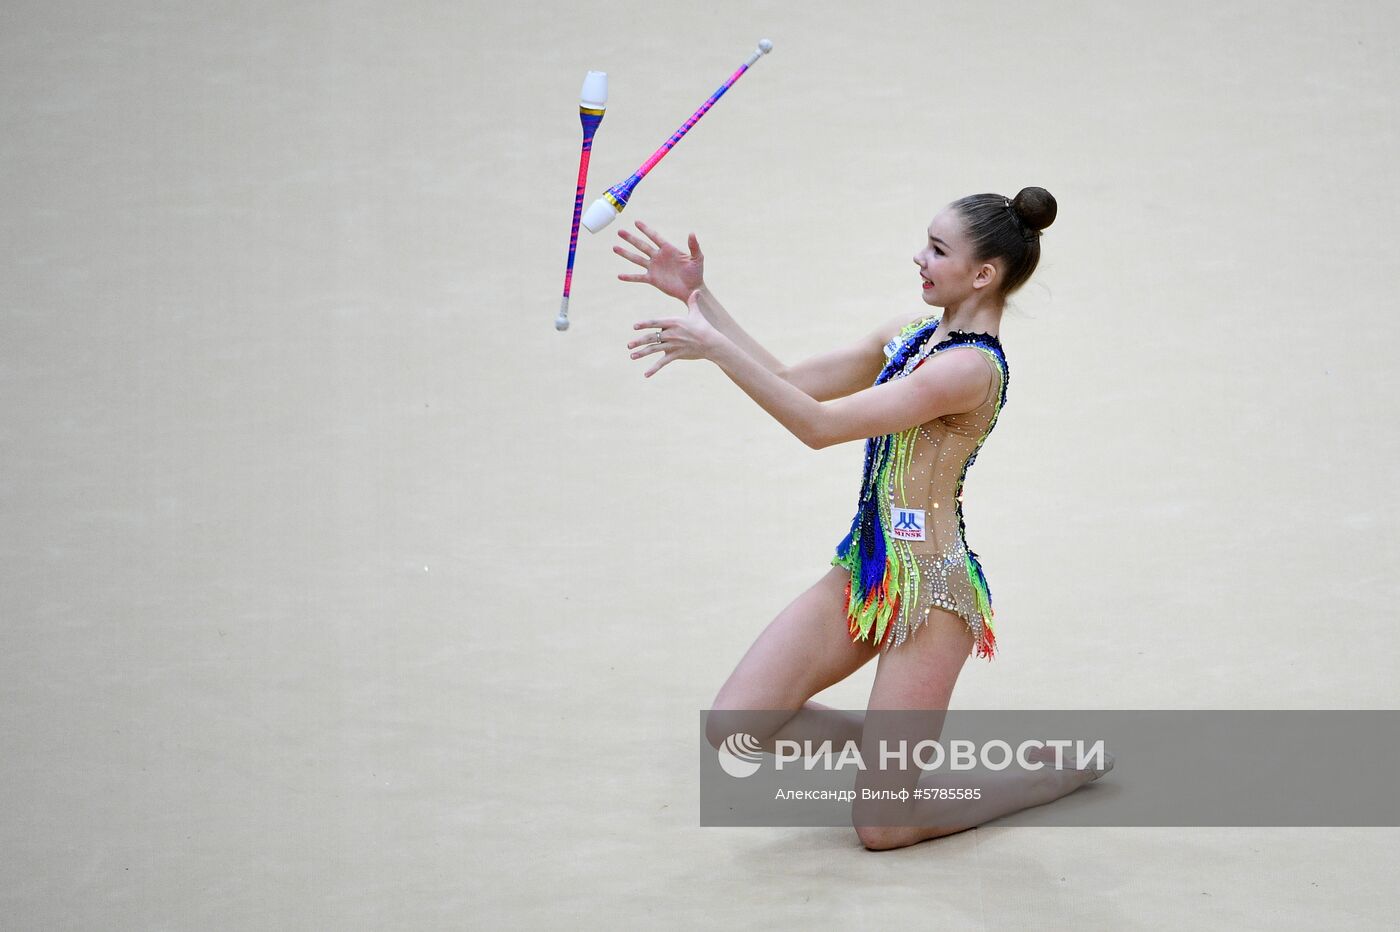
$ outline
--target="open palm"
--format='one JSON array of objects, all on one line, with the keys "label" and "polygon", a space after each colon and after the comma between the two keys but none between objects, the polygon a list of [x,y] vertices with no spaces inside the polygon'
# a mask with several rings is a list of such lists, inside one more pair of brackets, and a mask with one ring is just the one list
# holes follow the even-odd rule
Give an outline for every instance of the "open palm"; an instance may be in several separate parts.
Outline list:
[{"label": "open palm", "polygon": [[643,239],[625,228],[618,231],[619,237],[640,251],[636,253],[615,245],[613,251],[644,270],[643,274],[618,274],[621,281],[649,283],[664,293],[685,303],[692,292],[703,287],[703,255],[693,232],[688,237],[689,252],[682,252],[643,222],[639,221],[635,225],[647,238]]}]

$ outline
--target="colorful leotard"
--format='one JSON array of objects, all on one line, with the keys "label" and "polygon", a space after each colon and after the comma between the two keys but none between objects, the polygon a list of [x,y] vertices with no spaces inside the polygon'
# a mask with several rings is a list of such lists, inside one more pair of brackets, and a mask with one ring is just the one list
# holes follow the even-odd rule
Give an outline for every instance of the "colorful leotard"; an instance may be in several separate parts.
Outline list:
[{"label": "colorful leotard", "polygon": [[993,373],[985,401],[969,412],[943,416],[901,432],[867,439],[861,496],[849,533],[838,546],[831,564],[844,566],[851,572],[846,588],[849,629],[854,641],[868,640],[886,650],[902,643],[925,621],[932,605],[962,616],[974,636],[976,655],[991,660],[995,649],[991,595],[977,555],[967,547],[961,504],[964,477],[1005,403],[1008,369],[1000,342],[993,334],[952,331],[935,343],[938,319],[927,318],[905,326],[885,348],[888,361],[874,384],[908,376],[932,354],[966,346],[981,352]]}]

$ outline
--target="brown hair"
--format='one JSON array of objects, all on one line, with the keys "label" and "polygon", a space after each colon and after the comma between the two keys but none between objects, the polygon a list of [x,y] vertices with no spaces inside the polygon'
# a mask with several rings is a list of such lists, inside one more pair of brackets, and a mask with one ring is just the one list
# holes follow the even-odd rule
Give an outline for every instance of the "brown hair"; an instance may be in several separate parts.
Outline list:
[{"label": "brown hair", "polygon": [[1054,221],[1057,211],[1056,199],[1042,187],[1025,187],[1011,200],[1000,194],[986,193],[963,197],[951,205],[960,215],[977,261],[987,261],[998,258],[1005,260],[1005,274],[1002,290],[1003,295],[1010,295],[1028,280],[1040,261],[1040,232]]}]

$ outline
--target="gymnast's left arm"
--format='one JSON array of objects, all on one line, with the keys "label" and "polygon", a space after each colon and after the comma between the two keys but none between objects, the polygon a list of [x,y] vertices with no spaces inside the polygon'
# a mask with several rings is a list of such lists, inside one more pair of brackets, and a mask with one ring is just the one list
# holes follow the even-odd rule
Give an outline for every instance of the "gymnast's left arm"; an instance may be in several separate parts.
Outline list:
[{"label": "gymnast's left arm", "polygon": [[[922,364],[907,377],[886,382],[845,397],[820,402],[766,368],[727,337],[709,325],[696,306],[697,297],[692,294],[687,317],[640,321],[635,328],[659,327],[661,340],[656,349],[633,353],[634,358],[659,350],[666,355],[645,375],[650,376],[675,359],[710,359],[740,388],[803,443],[814,449],[904,430],[946,414],[974,410],[988,395],[991,371],[975,348],[946,350]],[[636,340],[632,345],[654,345]]]}]

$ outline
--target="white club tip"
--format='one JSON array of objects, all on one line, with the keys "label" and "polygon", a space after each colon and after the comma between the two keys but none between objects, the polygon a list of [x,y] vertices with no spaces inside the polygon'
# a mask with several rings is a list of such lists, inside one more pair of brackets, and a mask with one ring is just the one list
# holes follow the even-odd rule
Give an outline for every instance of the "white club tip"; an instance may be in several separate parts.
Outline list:
[{"label": "white club tip", "polygon": [[580,95],[580,105],[592,109],[605,109],[608,95],[607,72],[589,71],[584,80]]},{"label": "white club tip", "polygon": [[606,197],[602,197],[592,203],[583,214],[581,220],[582,225],[592,233],[596,233],[612,222],[617,216],[619,212]]},{"label": "white club tip", "polygon": [[759,51],[765,55],[772,51],[773,45],[771,40],[765,38],[759,40],[758,47]]},{"label": "white club tip", "polygon": [[567,330],[569,326],[569,322],[567,318],[563,317],[557,317],[555,323],[556,330],[561,331]]}]

